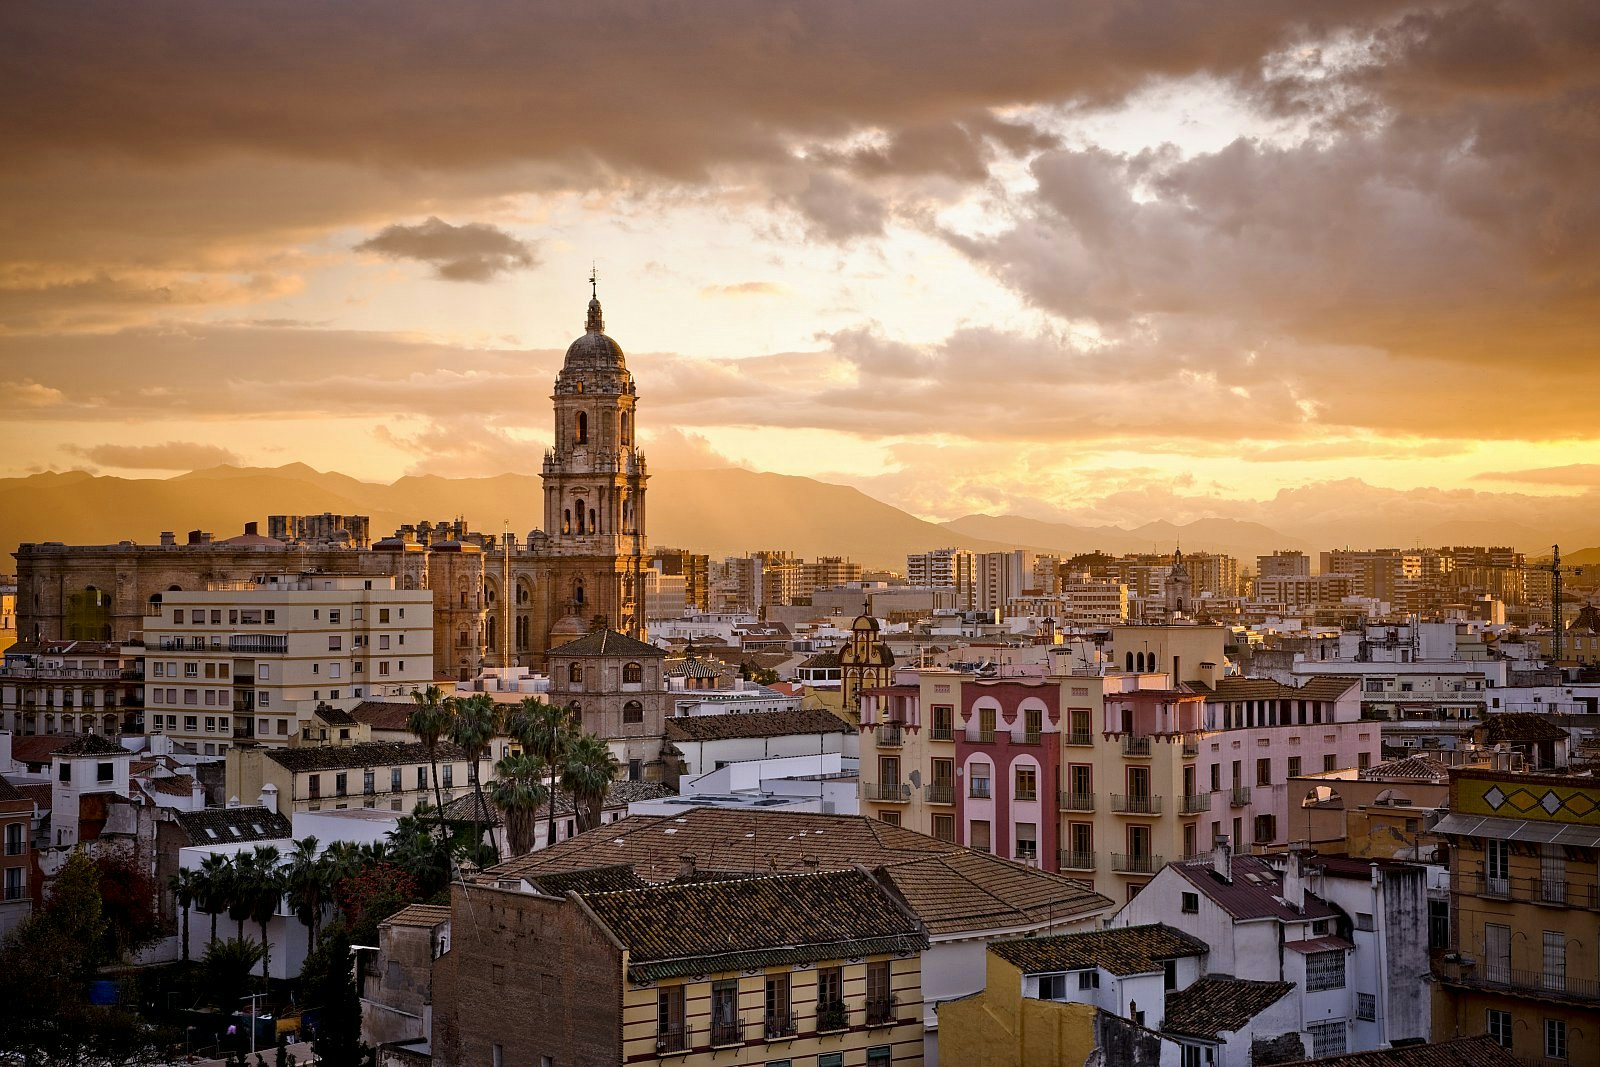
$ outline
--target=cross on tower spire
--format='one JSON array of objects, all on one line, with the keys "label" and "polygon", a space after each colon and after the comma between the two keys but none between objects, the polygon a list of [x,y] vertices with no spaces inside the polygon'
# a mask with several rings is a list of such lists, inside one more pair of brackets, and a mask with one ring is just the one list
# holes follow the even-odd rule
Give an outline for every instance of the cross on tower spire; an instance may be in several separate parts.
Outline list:
[{"label": "cross on tower spire", "polygon": [[597,267],[592,264],[589,280],[591,284],[592,296],[588,306],[588,312],[586,324],[586,331],[593,333],[604,333],[604,325],[600,305],[597,294],[597,286],[598,274]]}]

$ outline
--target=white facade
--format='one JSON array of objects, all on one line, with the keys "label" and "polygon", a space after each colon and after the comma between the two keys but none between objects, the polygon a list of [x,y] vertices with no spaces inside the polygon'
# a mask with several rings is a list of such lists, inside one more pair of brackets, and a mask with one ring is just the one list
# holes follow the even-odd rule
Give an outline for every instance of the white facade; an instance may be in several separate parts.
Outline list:
[{"label": "white facade", "polygon": [[144,633],[146,651],[145,696],[147,730],[173,738],[175,745],[193,754],[221,755],[238,739],[271,745],[285,745],[319,701],[350,708],[364,699],[408,696],[412,690],[430,684],[433,676],[433,602],[430,590],[395,590],[393,577],[268,576],[255,583],[235,583],[203,591],[169,591],[148,610]]}]

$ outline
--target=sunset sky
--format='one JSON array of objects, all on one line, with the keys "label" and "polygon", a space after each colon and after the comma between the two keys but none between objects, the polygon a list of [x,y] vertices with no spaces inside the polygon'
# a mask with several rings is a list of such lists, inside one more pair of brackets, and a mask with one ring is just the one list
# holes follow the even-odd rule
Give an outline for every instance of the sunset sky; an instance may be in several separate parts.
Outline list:
[{"label": "sunset sky", "polygon": [[1576,496],[1600,484],[1600,3],[1110,2],[393,3],[10,3],[0,14],[0,353],[7,390],[3,475],[71,469],[149,478],[222,462],[268,467],[295,461],[368,479],[535,471],[550,433],[549,391],[563,349],[581,330],[593,263],[608,324],[639,381],[642,443],[656,469],[734,464],[846,483],[932,519],[978,511],[1119,524],[1233,513],[1300,486],[1436,491],[1468,506],[1478,493]]}]

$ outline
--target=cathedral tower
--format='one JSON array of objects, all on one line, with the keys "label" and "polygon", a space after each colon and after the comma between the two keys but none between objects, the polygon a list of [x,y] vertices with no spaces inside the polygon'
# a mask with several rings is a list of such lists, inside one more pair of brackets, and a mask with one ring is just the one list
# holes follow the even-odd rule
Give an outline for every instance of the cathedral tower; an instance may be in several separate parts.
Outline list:
[{"label": "cathedral tower", "polygon": [[597,617],[604,617],[606,626],[637,639],[644,639],[642,564],[647,552],[645,491],[646,461],[635,445],[636,388],[620,346],[606,334],[597,291],[589,303],[585,333],[570,345],[554,388],[555,446],[546,453],[543,466],[545,557],[544,594],[550,627],[541,651],[589,633]]}]

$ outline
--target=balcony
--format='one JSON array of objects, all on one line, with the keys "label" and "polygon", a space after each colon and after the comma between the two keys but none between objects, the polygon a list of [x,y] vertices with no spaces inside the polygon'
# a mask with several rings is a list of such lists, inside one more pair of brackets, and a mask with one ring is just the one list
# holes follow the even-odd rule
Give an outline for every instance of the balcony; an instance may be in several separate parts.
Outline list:
[{"label": "balcony", "polygon": [[764,1036],[767,1041],[779,1040],[794,1037],[797,1032],[796,1017],[792,1014],[787,1015],[769,1015],[764,1018]]},{"label": "balcony", "polygon": [[862,798],[869,801],[884,803],[909,803],[911,788],[908,784],[892,783],[878,783],[862,782],[860,785]]},{"label": "balcony", "polygon": [[1081,852],[1066,850],[1060,850],[1058,854],[1058,868],[1063,871],[1074,870],[1094,870],[1096,865],[1095,860],[1096,855],[1093,851]]},{"label": "balcony", "polygon": [[1239,807],[1248,806],[1251,802],[1251,787],[1245,786],[1233,786],[1230,792],[1230,806],[1235,807]]},{"label": "balcony", "polygon": [[242,692],[236,691],[233,696],[232,703],[232,712],[237,713],[252,713],[255,709],[255,694],[252,690]]},{"label": "balcony", "polygon": [[1068,731],[1063,736],[1063,743],[1068,746],[1081,747],[1093,747],[1093,734],[1088,731]]},{"label": "balcony", "polygon": [[229,652],[248,653],[270,653],[283,654],[288,652],[288,637],[280,635],[231,635],[228,640],[228,648]]},{"label": "balcony", "polygon": [[1064,811],[1091,812],[1095,810],[1095,796],[1094,792],[1082,793],[1064,792],[1058,792],[1058,809]]},{"label": "balcony", "polygon": [[1199,744],[1196,742],[1185,741],[1182,745],[1182,756],[1185,758],[1196,758],[1199,754]]},{"label": "balcony", "polygon": [[1600,1003],[1600,983],[1593,979],[1574,977],[1568,974],[1514,969],[1502,966],[1487,964],[1483,961],[1460,957],[1455,961],[1436,964],[1436,974],[1443,982],[1476,989],[1525,994],[1541,998],[1557,998],[1591,1004]]},{"label": "balcony", "polygon": [[721,1022],[713,1022],[710,1027],[710,1042],[713,1048],[742,1045],[744,1041],[744,1024],[738,1020]]},{"label": "balcony", "polygon": [[827,1004],[819,1004],[817,1008],[816,1027],[819,1033],[835,1032],[849,1029],[848,1008],[841,1002],[835,1001]]},{"label": "balcony", "polygon": [[1164,864],[1163,857],[1146,854],[1112,854],[1112,870],[1118,873],[1152,875],[1158,872]]},{"label": "balcony", "polygon": [[251,739],[255,737],[253,719],[235,720],[232,729],[232,736],[236,739]]},{"label": "balcony", "polygon": [[900,723],[884,723],[877,726],[876,731],[876,743],[879,748],[898,748],[903,746],[903,732]]},{"label": "balcony", "polygon": [[1042,742],[1042,733],[1039,731],[1026,731],[1023,735],[1021,741],[1022,745],[1039,746]]},{"label": "balcony", "polygon": [[1112,811],[1121,814],[1158,815],[1162,813],[1162,796],[1112,794]]},{"label": "balcony", "polygon": [[1473,895],[1560,907],[1600,910],[1600,886],[1593,882],[1585,883],[1535,877],[1490,877],[1478,872],[1462,872],[1456,880],[1461,892]]},{"label": "balcony", "polygon": [[659,1030],[656,1044],[657,1054],[668,1054],[688,1051],[690,1047],[690,1032],[688,1026],[681,1025],[669,1026]]},{"label": "balcony", "polygon": [[1185,815],[1196,814],[1211,810],[1212,796],[1210,792],[1184,795],[1180,802],[1180,814]]},{"label": "balcony", "polygon": [[880,998],[869,998],[866,1003],[866,1022],[869,1027],[886,1026],[893,1025],[897,1022],[896,1015],[896,997],[893,993]]},{"label": "balcony", "polygon": [[1146,736],[1140,737],[1125,735],[1122,740],[1122,752],[1124,756],[1133,757],[1148,757],[1152,754],[1150,737]]},{"label": "balcony", "polygon": [[995,742],[996,731],[994,729],[984,730],[978,730],[977,742],[991,744]]},{"label": "balcony", "polygon": [[925,799],[928,803],[943,804],[953,804],[955,799],[955,789],[953,781],[935,781],[928,783],[925,787]]}]

